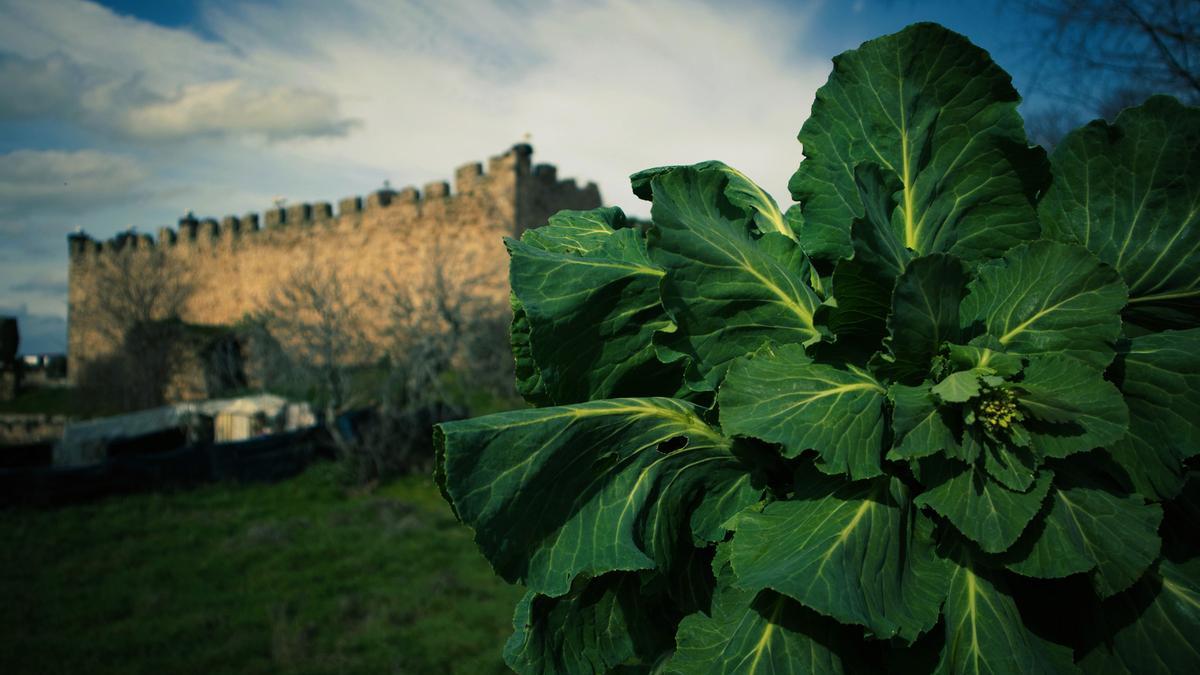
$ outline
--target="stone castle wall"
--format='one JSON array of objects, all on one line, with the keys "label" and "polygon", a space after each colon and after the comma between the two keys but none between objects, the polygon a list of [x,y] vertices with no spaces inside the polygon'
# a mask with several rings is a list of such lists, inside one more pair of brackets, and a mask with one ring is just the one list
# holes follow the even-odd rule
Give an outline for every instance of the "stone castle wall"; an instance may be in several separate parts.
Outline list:
[{"label": "stone castle wall", "polygon": [[348,288],[375,288],[389,276],[401,282],[415,269],[449,253],[468,257],[472,271],[481,276],[498,306],[508,304],[507,257],[501,239],[544,224],[548,216],[561,209],[590,209],[601,205],[599,190],[592,182],[580,188],[574,180],[559,180],[554,165],[532,165],[530,145],[520,144],[484,164],[471,162],[455,171],[453,191],[445,180],[426,184],[422,190],[410,187],[340,200],[336,212],[329,203],[299,204],[220,220],[184,218],[176,231],[164,227],[156,240],[148,235],[125,234],[104,243],[79,233],[69,236],[68,356],[73,379],[91,363],[116,347],[80,308],[107,289],[99,287],[97,269],[106,256],[133,260],[152,251],[162,252],[192,288],[181,317],[187,323],[229,325],[264,307],[292,276],[303,268],[334,271]]}]

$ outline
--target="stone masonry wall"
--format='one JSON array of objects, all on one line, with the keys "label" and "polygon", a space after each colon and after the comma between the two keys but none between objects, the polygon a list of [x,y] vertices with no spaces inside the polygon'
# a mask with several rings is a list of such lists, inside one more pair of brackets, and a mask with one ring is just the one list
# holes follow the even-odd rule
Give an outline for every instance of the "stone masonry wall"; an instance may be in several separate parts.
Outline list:
[{"label": "stone masonry wall", "polygon": [[0,414],[0,446],[29,444],[53,441],[61,438],[65,426],[68,420],[65,416],[38,413],[34,414],[10,414]]},{"label": "stone masonry wall", "polygon": [[193,287],[181,319],[196,324],[230,325],[266,305],[281,285],[302,267],[336,271],[345,285],[369,289],[390,274],[403,282],[407,270],[430,256],[433,245],[470,257],[473,267],[485,276],[498,304],[508,305],[507,256],[501,239],[544,224],[548,216],[561,209],[590,209],[601,205],[599,190],[592,182],[581,188],[572,180],[559,181],[553,165],[531,165],[531,147],[522,143],[483,164],[471,162],[455,172],[453,192],[445,180],[429,183],[420,191],[412,187],[339,200],[336,214],[329,203],[301,204],[223,220],[184,218],[176,231],[164,227],[156,240],[147,235],[128,235],[103,243],[82,234],[70,235],[68,334],[69,371],[73,380],[92,361],[115,348],[78,308],[94,294],[104,293],[93,274],[98,258],[132,246],[135,257],[138,250],[163,249]]}]

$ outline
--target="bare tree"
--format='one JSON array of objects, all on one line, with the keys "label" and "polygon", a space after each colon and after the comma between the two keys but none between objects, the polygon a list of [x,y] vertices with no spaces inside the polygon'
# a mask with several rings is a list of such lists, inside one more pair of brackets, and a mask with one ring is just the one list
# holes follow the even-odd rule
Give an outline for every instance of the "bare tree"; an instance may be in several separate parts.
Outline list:
[{"label": "bare tree", "polygon": [[1026,0],[1026,6],[1032,14],[1047,21],[1045,37],[1049,38],[1044,44],[1054,56],[1069,64],[1076,72],[1106,75],[1116,83],[1118,88],[1135,86],[1174,94],[1189,100],[1200,100],[1200,5],[1193,0]]},{"label": "bare tree", "polygon": [[[352,481],[363,483],[419,468],[432,458],[431,440],[433,423],[464,414],[464,392],[502,397],[512,390],[512,362],[507,339],[508,309],[498,296],[498,271],[480,266],[478,253],[466,247],[477,244],[443,233],[425,239],[408,264],[377,281],[347,280],[328,268],[307,264],[283,284],[266,308],[241,327],[251,367],[269,377],[248,377],[282,393],[304,396],[324,407],[326,424]],[[361,423],[354,434],[344,435],[335,422],[336,415],[353,410]],[[371,404],[369,414],[357,411]]]},{"label": "bare tree", "polygon": [[90,268],[92,293],[78,301],[73,310],[79,323],[91,327],[95,338],[108,347],[108,353],[83,365],[78,380],[84,401],[100,409],[133,410],[161,405],[171,372],[170,351],[180,323],[178,319],[194,288],[190,278],[170,261],[163,250],[152,246],[136,246],[136,235],[129,233],[115,238],[111,250],[95,258]]},{"label": "bare tree", "polygon": [[1110,120],[1123,108],[1141,103],[1151,93],[1168,93],[1192,104],[1200,104],[1200,3],[1195,0],[1022,0],[1022,5],[1039,26],[1031,46],[1039,64],[1032,87],[1058,99],[1059,104],[1045,108],[1028,117],[1032,136],[1055,141],[1087,117],[1098,115]]},{"label": "bare tree", "polygon": [[194,289],[191,279],[174,264],[162,249],[155,247],[135,247],[130,245],[136,235],[128,234],[114,239],[113,250],[96,257],[91,268],[92,288],[97,289],[75,310],[107,340],[114,345],[122,343],[131,329],[136,325],[180,316],[184,306]]},{"label": "bare tree", "polygon": [[336,271],[305,264],[287,279],[262,311],[250,323],[263,329],[250,335],[258,370],[267,374],[267,385],[289,389],[311,385],[316,388],[317,402],[324,407],[326,420],[331,423],[336,415],[356,404],[352,394],[352,370],[357,365],[372,360],[375,348],[367,338],[362,312],[367,308],[362,288],[345,283]]},{"label": "bare tree", "polygon": [[385,343],[391,367],[392,395],[400,397],[389,402],[401,406],[419,405],[433,400],[445,401],[454,398],[447,389],[447,373],[456,372],[473,388],[502,393],[511,381],[511,362],[506,339],[507,307],[497,302],[495,273],[479,267],[477,259],[447,237],[435,237],[430,240],[417,265],[406,270],[404,276],[390,275],[384,280],[379,299],[384,320]]},{"label": "bare tree", "polygon": [[496,271],[479,267],[479,258],[468,253],[465,242],[443,235],[430,238],[414,259],[416,263],[386,277],[375,295],[374,307],[382,319],[382,345],[386,353],[387,372],[374,419],[354,445],[347,448],[346,465],[352,481],[361,483],[426,467],[432,460],[432,426],[438,422],[466,415],[465,400],[470,395],[515,398],[507,332],[508,315],[504,304],[498,301]]}]

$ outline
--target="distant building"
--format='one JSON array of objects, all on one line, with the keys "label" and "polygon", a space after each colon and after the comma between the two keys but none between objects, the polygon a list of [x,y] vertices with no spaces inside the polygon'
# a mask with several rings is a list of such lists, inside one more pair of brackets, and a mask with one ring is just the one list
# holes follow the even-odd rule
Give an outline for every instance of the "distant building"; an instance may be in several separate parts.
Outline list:
[{"label": "distant building", "polygon": [[67,358],[65,354],[57,353],[43,353],[41,354],[27,354],[20,357],[22,364],[22,378],[24,386],[33,388],[61,386],[66,384],[67,366]]},{"label": "distant building", "polygon": [[471,257],[474,271],[482,273],[498,307],[508,305],[507,256],[501,239],[544,224],[549,216],[561,209],[589,209],[602,205],[599,190],[593,182],[581,187],[573,180],[559,180],[554,165],[531,163],[532,147],[521,143],[485,163],[466,163],[455,172],[453,191],[447,181],[430,182],[421,191],[409,186],[396,191],[388,187],[366,196],[341,199],[335,209],[328,203],[298,203],[244,216],[198,219],[190,215],[179,221],[177,230],[162,228],[157,239],[130,231],[103,243],[79,232],[69,236],[68,350],[71,379],[76,379],[92,363],[119,347],[90,314],[79,309],[106,292],[97,281],[97,266],[105,257],[123,253],[135,257],[154,251],[164,252],[181,277],[186,277],[191,288],[180,318],[190,325],[229,326],[262,307],[296,271],[306,267],[335,270],[344,282],[366,288],[391,274],[402,281],[407,270],[436,256],[436,247]]}]

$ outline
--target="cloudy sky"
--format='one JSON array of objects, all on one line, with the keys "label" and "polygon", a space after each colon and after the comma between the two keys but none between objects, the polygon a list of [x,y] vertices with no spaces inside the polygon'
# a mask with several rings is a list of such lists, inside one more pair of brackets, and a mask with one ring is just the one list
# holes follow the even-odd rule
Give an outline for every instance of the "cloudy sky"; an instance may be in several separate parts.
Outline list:
[{"label": "cloudy sky", "polygon": [[644,216],[649,210],[628,192],[627,174],[654,165],[720,159],[743,170],[787,204],[786,181],[802,156],[795,137],[835,54],[917,20],[936,20],[971,37],[1013,73],[1019,90],[1031,77],[1021,18],[993,1],[886,0],[722,2],[663,0],[518,1],[514,0],[171,0],[0,0],[0,313],[20,316],[24,352],[64,351],[67,268],[65,236],[79,226],[99,239],[131,227],[151,234],[189,210],[212,217],[263,209],[278,195],[293,201],[331,200],[376,189],[388,179],[394,187],[448,178],[455,166],[500,152],[529,133],[538,160],[558,164],[560,174],[599,182],[605,201]]}]

